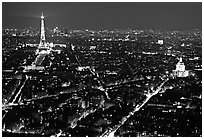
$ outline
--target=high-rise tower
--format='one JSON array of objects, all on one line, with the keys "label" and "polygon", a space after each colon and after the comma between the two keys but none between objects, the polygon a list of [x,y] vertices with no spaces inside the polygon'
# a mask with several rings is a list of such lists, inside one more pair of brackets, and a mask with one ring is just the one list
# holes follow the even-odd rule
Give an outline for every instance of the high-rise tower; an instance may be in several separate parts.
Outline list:
[{"label": "high-rise tower", "polygon": [[45,33],[44,22],[44,17],[42,12],[41,21],[41,31],[40,38],[40,42],[39,46],[42,47],[46,47],[45,37]]}]

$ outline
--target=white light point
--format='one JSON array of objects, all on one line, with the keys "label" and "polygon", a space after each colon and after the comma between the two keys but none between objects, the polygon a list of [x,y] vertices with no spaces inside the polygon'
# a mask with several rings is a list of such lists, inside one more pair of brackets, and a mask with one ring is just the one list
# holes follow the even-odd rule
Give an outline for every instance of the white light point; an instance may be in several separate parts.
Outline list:
[{"label": "white light point", "polygon": [[44,19],[43,12],[41,18],[42,19]]}]

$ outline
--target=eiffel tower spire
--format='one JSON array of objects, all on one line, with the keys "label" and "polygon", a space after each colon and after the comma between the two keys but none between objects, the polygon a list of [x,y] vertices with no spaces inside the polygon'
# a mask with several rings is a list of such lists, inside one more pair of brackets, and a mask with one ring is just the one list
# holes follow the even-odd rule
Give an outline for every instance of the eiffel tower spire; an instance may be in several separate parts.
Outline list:
[{"label": "eiffel tower spire", "polygon": [[45,34],[44,21],[44,17],[42,12],[41,19],[41,29],[40,40],[40,44],[38,44],[42,47],[45,47],[46,43],[45,42]]}]

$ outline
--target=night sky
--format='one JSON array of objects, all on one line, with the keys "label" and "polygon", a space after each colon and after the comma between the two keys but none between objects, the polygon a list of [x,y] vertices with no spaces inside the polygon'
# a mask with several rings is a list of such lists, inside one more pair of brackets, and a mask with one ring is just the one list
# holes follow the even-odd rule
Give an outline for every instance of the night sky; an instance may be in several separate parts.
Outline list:
[{"label": "night sky", "polygon": [[88,2],[83,3],[81,2],[73,3],[67,2],[43,3],[39,2],[33,3],[30,2],[26,3],[20,2],[16,3],[12,2],[2,2],[2,22],[3,28],[15,28],[36,27],[40,27],[40,20],[41,12],[43,12],[45,16],[45,23],[46,27],[52,28],[56,26],[71,29],[96,29],[96,30],[121,28],[125,29],[129,28],[134,29],[175,29],[189,29],[202,28],[202,2],[188,3],[182,3],[173,2],[169,3],[165,2],[161,3],[156,2],[152,3],[148,2],[142,3],[135,2],[129,3],[119,2],[113,3],[103,2],[99,3],[99,2],[94,3]]}]

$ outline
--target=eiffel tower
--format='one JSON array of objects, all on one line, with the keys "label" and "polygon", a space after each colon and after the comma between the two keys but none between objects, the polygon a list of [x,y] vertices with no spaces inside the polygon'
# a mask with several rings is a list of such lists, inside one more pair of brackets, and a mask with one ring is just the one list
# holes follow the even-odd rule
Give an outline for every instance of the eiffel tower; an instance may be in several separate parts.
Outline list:
[{"label": "eiffel tower", "polygon": [[44,21],[44,17],[42,12],[41,19],[41,29],[40,40],[39,47],[44,48],[48,47],[47,46],[45,39],[45,34]]}]

